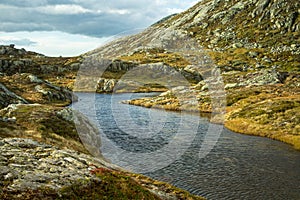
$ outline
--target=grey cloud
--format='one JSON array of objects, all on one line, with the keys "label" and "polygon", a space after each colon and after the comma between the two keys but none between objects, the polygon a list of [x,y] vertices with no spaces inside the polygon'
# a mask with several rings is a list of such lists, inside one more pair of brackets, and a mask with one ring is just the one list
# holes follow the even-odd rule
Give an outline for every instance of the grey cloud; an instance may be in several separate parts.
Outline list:
[{"label": "grey cloud", "polygon": [[34,7],[38,6],[45,5],[47,4],[47,0],[12,0],[14,1],[10,0],[1,0],[0,4],[4,5],[8,5],[20,7]]},{"label": "grey cloud", "polygon": [[[103,0],[17,0],[13,1],[9,0],[2,0],[0,3],[0,25],[1,31],[29,31],[40,30],[50,31],[48,30],[80,34],[91,36],[102,37],[114,35],[124,31],[136,28],[145,27],[150,25],[171,13],[167,12],[168,8],[182,6],[181,3],[172,4],[172,0],[165,0],[166,3],[156,0],[130,0],[126,1],[122,0],[109,1]],[[89,11],[87,12],[70,12],[66,9],[67,5],[70,5],[70,10],[72,5],[77,5]],[[64,11],[46,10],[53,8],[53,5],[65,5],[62,10],[66,10],[66,13],[60,13]],[[118,10],[126,10],[130,11],[122,14],[114,11]],[[37,10],[42,7],[45,10]]]}]

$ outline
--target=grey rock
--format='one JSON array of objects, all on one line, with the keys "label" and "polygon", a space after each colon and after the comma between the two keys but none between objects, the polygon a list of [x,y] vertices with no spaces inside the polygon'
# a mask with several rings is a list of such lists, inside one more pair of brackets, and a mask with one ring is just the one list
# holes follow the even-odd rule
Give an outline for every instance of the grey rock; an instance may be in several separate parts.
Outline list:
[{"label": "grey rock", "polygon": [[0,146],[0,159],[10,164],[6,164],[0,161],[0,185],[5,181],[9,181],[8,189],[17,192],[24,192],[29,189],[50,188],[57,190],[65,186],[75,183],[79,180],[92,180],[101,181],[97,177],[92,175],[90,171],[91,170],[90,165],[97,167],[113,168],[113,166],[103,160],[71,150],[59,150],[55,147],[38,142],[31,139],[12,138],[0,139],[0,142],[5,145]]},{"label": "grey rock", "polygon": [[56,113],[56,114],[65,120],[71,122],[74,120],[73,113],[72,109],[68,108],[66,108],[61,110],[57,112]]},{"label": "grey rock", "polygon": [[229,89],[234,88],[239,86],[239,84],[237,83],[229,83],[225,85],[224,89]]},{"label": "grey rock", "polygon": [[231,46],[234,48],[239,48],[243,47],[243,44],[239,42],[237,43],[235,43]]},{"label": "grey rock", "polygon": [[117,82],[117,80],[115,79],[107,79],[101,78],[98,80],[97,87],[97,92],[101,92],[100,93],[102,92],[109,93],[113,92],[113,90]]},{"label": "grey rock", "polygon": [[248,53],[250,57],[254,58],[258,56],[259,54],[256,52],[251,51]]},{"label": "grey rock", "polygon": [[31,74],[29,74],[28,77],[31,83],[43,83],[44,81]]},{"label": "grey rock", "polygon": [[0,83],[0,108],[3,108],[9,105],[10,104],[27,104],[28,102],[26,100],[19,96],[7,89],[4,85]]}]

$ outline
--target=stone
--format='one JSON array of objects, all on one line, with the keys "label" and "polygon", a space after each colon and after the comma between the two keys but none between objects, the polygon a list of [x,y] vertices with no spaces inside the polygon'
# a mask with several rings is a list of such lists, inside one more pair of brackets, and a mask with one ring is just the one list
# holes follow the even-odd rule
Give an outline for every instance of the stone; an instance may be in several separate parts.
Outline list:
[{"label": "stone", "polygon": [[[113,168],[111,164],[107,163],[103,160],[100,162],[95,158],[91,156],[71,150],[59,150],[55,147],[44,144],[31,139],[13,138],[0,139],[0,142],[5,145],[0,146],[0,184],[4,181],[9,181],[8,189],[13,191],[24,192],[29,189],[50,188],[57,190],[63,187],[67,186],[80,180],[92,180],[99,181],[99,178],[91,174],[90,164],[92,163],[96,168],[103,167]],[[9,161],[9,165],[5,163]]]},{"label": "stone", "polygon": [[4,85],[0,83],[0,108],[3,108],[9,105],[10,104],[27,104],[28,102],[26,100],[19,96],[7,89]]},{"label": "stone", "polygon": [[235,43],[231,46],[234,48],[239,48],[243,47],[243,44],[239,42],[237,43]]},{"label": "stone", "polygon": [[100,78],[98,81],[97,88],[97,92],[100,92],[109,93],[113,92],[113,90],[117,82],[117,80],[115,79],[108,79]]},{"label": "stone", "polygon": [[225,85],[224,89],[229,89],[233,88],[238,87],[238,83],[229,83]]},{"label": "stone", "polygon": [[270,63],[272,63],[272,60],[270,58],[266,57],[265,56],[262,60],[265,62]]},{"label": "stone", "polygon": [[73,113],[72,109],[68,108],[66,108],[61,110],[57,112],[56,113],[56,114],[65,120],[70,122],[74,121],[73,114]]},{"label": "stone", "polygon": [[31,74],[29,74],[28,77],[31,83],[43,83],[44,81]]},{"label": "stone", "polygon": [[256,58],[259,54],[257,52],[251,51],[248,53],[251,58]]}]

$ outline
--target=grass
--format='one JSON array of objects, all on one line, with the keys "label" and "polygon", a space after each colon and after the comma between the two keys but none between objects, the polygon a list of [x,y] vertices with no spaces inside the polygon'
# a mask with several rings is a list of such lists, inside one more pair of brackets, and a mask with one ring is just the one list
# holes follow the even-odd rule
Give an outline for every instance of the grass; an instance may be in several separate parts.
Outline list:
[{"label": "grass", "polygon": [[189,63],[188,61],[187,61],[178,54],[176,53],[168,52],[163,49],[147,49],[149,50],[145,50],[137,52],[136,52],[130,55],[125,55],[118,58],[119,59],[123,61],[125,61],[136,62],[140,64],[155,63],[162,62],[170,66],[177,68],[183,68],[190,64]]},{"label": "grass", "polygon": [[53,189],[45,187],[34,190],[28,189],[27,191],[19,192],[7,191],[6,186],[10,184],[3,185],[3,189],[0,193],[0,198],[4,200],[19,199],[21,194],[23,200],[38,199],[53,199],[60,200],[67,199],[78,200],[87,199],[94,200],[92,199],[110,200],[114,199],[123,200],[131,199],[142,200],[140,199],[150,200],[163,199],[155,193],[159,190],[172,199],[175,197],[180,200],[194,200],[192,199],[204,200],[204,198],[193,195],[183,190],[177,188],[166,183],[154,180],[142,175],[126,172],[116,171],[104,168],[97,168],[90,172],[99,178],[97,179],[78,180],[70,185],[62,188],[57,191]]},{"label": "grass", "polygon": [[[299,81],[297,73],[292,73],[286,80],[284,84],[258,86],[246,87],[242,87],[228,90],[226,95],[227,101],[225,120],[225,127],[235,132],[252,135],[263,136],[285,142],[294,146],[295,148],[300,150],[300,95],[300,91],[297,85]],[[182,110],[190,111],[192,110],[207,113],[211,112],[211,101],[209,96],[202,96],[198,100],[198,107],[183,105],[182,107],[177,99],[174,95],[169,94],[169,95],[131,100],[128,103],[133,105],[177,111]]]},{"label": "grass", "polygon": [[134,180],[131,176],[123,173],[102,168],[92,172],[101,180],[97,181],[87,181],[79,182],[65,188],[60,191],[61,195],[60,199],[154,199],[160,199],[159,197],[152,193]]},{"label": "grass", "polygon": [[12,137],[31,138],[41,142],[56,146],[60,148],[66,148],[75,150],[80,152],[89,153],[82,144],[76,129],[74,122],[70,122],[63,119],[56,113],[64,108],[42,105],[19,105],[17,109],[11,113],[11,118],[12,116],[16,117],[16,121],[14,124],[13,122],[9,123],[0,122],[1,126],[0,131],[0,137]]},{"label": "grass", "polygon": [[[58,105],[65,106],[70,104],[71,103],[71,99],[59,99],[58,96],[60,96],[61,91],[56,90],[44,83],[33,83],[29,80],[28,75],[30,74],[17,74],[19,73],[9,76],[0,76],[0,82],[2,83],[12,92],[23,98],[30,103],[36,103],[54,105]],[[52,97],[50,99],[49,95],[45,95],[37,91],[36,88],[37,86],[41,88],[41,89],[50,93],[52,93]]]}]

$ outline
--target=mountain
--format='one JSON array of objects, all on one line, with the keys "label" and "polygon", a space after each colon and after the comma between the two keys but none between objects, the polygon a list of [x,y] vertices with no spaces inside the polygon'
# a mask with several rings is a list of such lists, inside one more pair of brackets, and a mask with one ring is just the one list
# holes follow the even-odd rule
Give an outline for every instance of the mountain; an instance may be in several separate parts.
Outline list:
[{"label": "mountain", "polygon": [[[170,17],[157,23],[140,33],[115,40],[102,47],[83,55],[84,59],[89,60],[82,66],[91,66],[92,62],[105,80],[101,82],[102,87],[110,88],[110,92],[124,91],[124,86],[116,87],[119,83],[134,82],[132,91],[157,91],[157,84],[164,93],[157,97],[133,100],[126,102],[131,104],[173,110],[184,110],[214,113],[227,113],[223,116],[216,114],[211,120],[218,123],[224,123],[226,127],[236,132],[253,135],[265,136],[292,144],[295,148],[300,149],[300,55],[300,15],[300,1],[292,0],[203,0],[184,12]],[[95,64],[97,59],[110,61],[111,63],[118,62],[132,63],[136,67],[120,70],[113,70],[105,64]],[[174,70],[182,75],[187,80],[188,84],[174,75]],[[198,103],[187,96],[195,96]],[[95,73],[89,73],[85,70],[89,77]],[[96,72],[94,67],[91,71]],[[80,77],[85,80],[84,76]],[[217,87],[218,91],[214,91]]]}]

